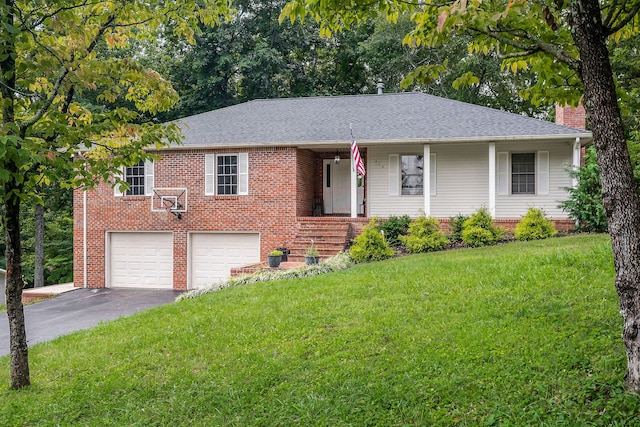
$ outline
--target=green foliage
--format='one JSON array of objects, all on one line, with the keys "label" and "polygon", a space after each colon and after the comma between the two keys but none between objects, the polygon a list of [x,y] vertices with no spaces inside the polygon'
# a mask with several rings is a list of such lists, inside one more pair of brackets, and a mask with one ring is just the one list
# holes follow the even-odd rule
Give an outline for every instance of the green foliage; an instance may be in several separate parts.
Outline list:
[{"label": "green foliage", "polygon": [[282,256],[283,254],[284,253],[280,250],[276,250],[278,249],[272,251],[268,254],[271,256]]},{"label": "green foliage", "polygon": [[473,214],[463,223],[462,238],[463,242],[473,247],[478,247],[494,243],[503,237],[503,231],[493,225],[493,219],[486,208],[482,207]]},{"label": "green foliage", "polygon": [[412,219],[407,215],[402,216],[391,216],[386,220],[381,222],[377,227],[380,231],[382,231],[386,240],[392,247],[400,244],[399,236],[407,234]]},{"label": "green foliage", "polygon": [[399,236],[400,241],[404,244],[409,253],[420,253],[440,250],[450,243],[442,231],[440,223],[436,218],[423,216],[412,221],[408,230],[408,235]]},{"label": "green foliage", "polygon": [[[619,340],[620,319],[609,238],[605,235],[581,235],[558,239],[513,243],[474,250],[458,250],[408,256],[311,277],[289,278],[234,287],[149,310],[29,348],[29,352],[39,370],[33,386],[18,393],[0,386],[0,425],[5,426],[143,426],[258,426],[400,426],[633,426],[640,410],[640,397],[624,391],[624,348]],[[0,384],[7,381],[6,369],[0,371]],[[87,348],[91,349],[92,364],[87,364]],[[0,363],[10,365],[7,356]]]},{"label": "green foliage", "polygon": [[350,256],[346,252],[342,252],[335,256],[328,258],[323,262],[318,264],[304,265],[296,268],[275,270],[271,269],[260,271],[255,273],[232,277],[224,281],[213,283],[209,287],[194,290],[181,294],[177,300],[189,299],[205,295],[226,288],[250,284],[269,282],[279,280],[305,278],[337,271],[349,268],[353,266],[353,262]]},{"label": "green foliage", "polygon": [[449,222],[450,232],[448,238],[452,241],[462,241],[462,234],[464,223],[469,217],[463,214],[459,214],[456,216],[449,218]]},{"label": "green foliage", "polygon": [[363,231],[359,236],[354,239],[354,243],[349,250],[349,254],[354,261],[358,263],[383,260],[392,257],[395,253],[380,231],[378,230],[376,220],[372,219],[368,225],[364,226]]},{"label": "green foliage", "polygon": [[548,238],[558,234],[552,221],[546,218],[542,210],[535,208],[529,208],[526,215],[519,221],[515,228],[514,236],[518,240],[535,240]]},{"label": "green foliage", "polygon": [[595,148],[592,146],[587,148],[585,155],[585,165],[576,170],[572,169],[568,169],[568,173],[577,180],[578,185],[575,187],[564,188],[569,194],[569,199],[560,203],[558,206],[568,213],[569,217],[576,221],[576,228],[578,231],[591,232],[603,232],[607,230],[607,223],[606,216],[602,202],[602,195],[600,173],[596,160]]}]

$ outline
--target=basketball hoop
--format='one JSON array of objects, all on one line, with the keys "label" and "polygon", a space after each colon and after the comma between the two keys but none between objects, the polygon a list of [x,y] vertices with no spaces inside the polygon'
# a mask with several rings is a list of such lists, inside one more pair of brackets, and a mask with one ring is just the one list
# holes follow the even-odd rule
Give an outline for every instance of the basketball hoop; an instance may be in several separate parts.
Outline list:
[{"label": "basketball hoop", "polygon": [[187,211],[187,188],[154,188],[151,200],[151,210],[154,212],[172,213],[177,219],[182,219],[182,214]]}]

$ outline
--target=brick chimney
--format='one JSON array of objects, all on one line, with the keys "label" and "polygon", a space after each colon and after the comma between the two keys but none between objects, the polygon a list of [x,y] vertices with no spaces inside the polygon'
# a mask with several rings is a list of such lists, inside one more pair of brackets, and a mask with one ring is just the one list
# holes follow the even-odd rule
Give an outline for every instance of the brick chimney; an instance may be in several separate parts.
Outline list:
[{"label": "brick chimney", "polygon": [[556,115],[555,122],[556,124],[568,126],[573,128],[586,130],[585,110],[582,104],[580,104],[576,107],[573,107],[566,105],[563,107],[556,103]]}]

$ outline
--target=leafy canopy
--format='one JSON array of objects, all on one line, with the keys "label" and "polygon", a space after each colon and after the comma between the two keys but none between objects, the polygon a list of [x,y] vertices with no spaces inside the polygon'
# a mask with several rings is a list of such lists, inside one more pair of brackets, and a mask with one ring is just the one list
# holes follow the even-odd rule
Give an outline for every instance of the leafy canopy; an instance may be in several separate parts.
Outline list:
[{"label": "leafy canopy", "polygon": [[176,36],[193,40],[199,22],[214,26],[231,12],[230,0],[130,1],[126,0],[106,1],[67,0],[53,1],[36,0],[6,3],[0,7],[1,32],[0,59],[1,74],[0,185],[10,182],[18,184],[13,192],[21,198],[37,197],[36,188],[56,181],[67,188],[79,185],[92,185],[96,176],[103,179],[110,177],[121,165],[134,163],[149,156],[143,148],[163,146],[179,140],[179,131],[175,125],[163,125],[147,121],[149,116],[168,109],[177,102],[177,95],[169,83],[153,70],[143,67],[135,57],[119,56],[116,52],[126,49],[132,40],[150,40],[158,29],[170,23]]}]

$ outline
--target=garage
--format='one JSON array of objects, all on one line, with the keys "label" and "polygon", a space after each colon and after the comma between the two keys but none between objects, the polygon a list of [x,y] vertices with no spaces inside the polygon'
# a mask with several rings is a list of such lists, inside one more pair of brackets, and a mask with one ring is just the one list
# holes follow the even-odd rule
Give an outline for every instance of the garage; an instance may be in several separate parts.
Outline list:
[{"label": "garage", "polygon": [[108,236],[108,270],[107,286],[114,287],[158,288],[173,289],[173,234],[169,232],[110,232]]},{"label": "garage", "polygon": [[260,242],[259,233],[191,233],[189,243],[190,258],[189,267],[189,289],[206,287],[217,281],[225,280],[230,277],[230,269],[235,267],[260,262]]}]

